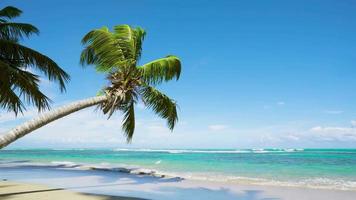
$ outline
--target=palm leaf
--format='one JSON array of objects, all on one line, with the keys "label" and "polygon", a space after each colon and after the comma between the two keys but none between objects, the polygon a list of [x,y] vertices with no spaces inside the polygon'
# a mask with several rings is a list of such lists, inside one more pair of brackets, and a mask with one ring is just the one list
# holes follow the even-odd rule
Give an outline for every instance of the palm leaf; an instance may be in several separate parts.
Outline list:
[{"label": "palm leaf", "polygon": [[181,63],[178,57],[174,56],[171,55],[161,59],[155,60],[137,68],[141,71],[144,81],[148,84],[158,84],[162,82],[163,81],[168,81],[173,79],[174,78],[179,79],[181,71]]},{"label": "palm leaf", "polygon": [[119,45],[118,47],[123,51],[125,58],[125,59],[129,59],[133,60],[135,56],[135,40],[134,42],[135,33],[134,29],[133,29],[128,25],[119,25],[114,27],[114,33],[115,37],[117,40]]},{"label": "palm leaf", "polygon": [[178,120],[178,117],[176,107],[176,103],[171,99],[167,96],[154,88],[150,86],[145,86],[147,87],[142,88],[142,98],[146,106],[150,108],[157,114],[161,117],[167,120],[167,125],[172,131],[175,125]]},{"label": "palm leaf", "polygon": [[9,19],[17,17],[21,15],[22,11],[19,9],[15,7],[9,6],[6,7],[0,10],[0,17],[4,18],[8,18]]},{"label": "palm leaf", "polygon": [[138,59],[140,58],[142,49],[142,44],[145,34],[144,30],[140,28],[134,29],[127,25],[120,25],[114,27],[114,33],[111,33],[107,27],[105,27],[91,31],[87,34],[86,34],[82,40],[82,43],[86,46],[81,55],[80,63],[83,65],[88,64],[88,65],[92,64],[96,65],[96,70],[100,72],[109,72],[116,68],[126,67],[135,65]]},{"label": "palm leaf", "polygon": [[135,43],[135,60],[137,61],[141,58],[142,50],[142,45],[144,38],[146,34],[146,33],[143,28],[138,27],[136,28],[135,29],[135,35],[134,39]]},{"label": "palm leaf", "polygon": [[[37,107],[39,111],[49,109],[49,98],[44,95],[39,89],[39,81],[38,76],[31,73],[27,71],[22,70],[7,64],[4,62],[0,61],[0,68],[2,72],[0,80],[2,83],[0,88],[1,90],[1,96],[0,101],[3,108],[14,111],[15,115],[16,113],[21,112],[25,109],[21,100],[21,97],[27,101],[27,103],[33,104]],[[19,95],[17,95],[15,91],[18,91]]]},{"label": "palm leaf", "polygon": [[15,40],[21,39],[25,36],[28,37],[32,34],[38,34],[39,32],[39,30],[34,26],[30,24],[22,23],[13,23],[7,22],[5,23],[0,23],[0,39]]},{"label": "palm leaf", "polygon": [[99,71],[109,71],[115,67],[119,67],[124,64],[124,54],[119,46],[118,42],[111,32],[109,31],[107,27],[102,27],[104,28],[94,30],[85,35],[82,41],[83,45],[87,45],[81,54],[80,63],[83,65],[87,64],[89,65],[93,64],[96,65]]},{"label": "palm leaf", "polygon": [[10,60],[17,62],[21,62],[23,67],[31,66],[37,69],[42,72],[47,76],[49,80],[53,80],[58,82],[60,87],[61,91],[65,91],[65,84],[70,78],[68,74],[63,70],[52,60],[48,57],[34,50],[16,43],[9,41],[0,39],[0,51],[4,55],[1,55],[0,60]]},{"label": "palm leaf", "polygon": [[117,39],[118,39],[120,47],[123,51],[125,55],[125,58],[131,60],[133,65],[135,65],[140,58],[142,50],[142,44],[146,33],[141,27],[134,28],[128,25],[124,24],[125,25],[118,25],[114,27],[114,34]]},{"label": "palm leaf", "polygon": [[38,109],[40,111],[45,110],[50,108],[49,104],[51,101],[48,97],[41,92],[39,88],[39,80],[38,76],[33,74],[29,72],[18,69],[15,70],[17,71],[13,74],[14,80],[12,81],[13,83],[13,90],[18,90],[19,92],[19,98],[23,97],[27,102],[27,103],[35,105]]},{"label": "palm leaf", "polygon": [[135,128],[135,118],[134,105],[134,101],[131,101],[128,105],[123,108],[124,114],[124,116],[122,126],[124,132],[128,143],[132,141],[133,136]]},{"label": "palm leaf", "polygon": [[12,89],[12,85],[10,82],[10,78],[11,76],[8,70],[11,67],[6,63],[5,63],[0,60],[0,71],[1,69],[0,78],[0,106],[4,109],[9,110],[7,111],[12,111],[17,115],[18,112],[23,112],[21,111],[25,108],[21,100],[17,95]]},{"label": "palm leaf", "polygon": [[119,25],[114,27],[114,31],[111,33],[107,27],[91,31],[83,38],[82,42],[85,46],[81,56],[81,64],[92,64],[96,66],[97,71],[108,73],[108,80],[110,85],[105,88],[101,94],[105,93],[107,100],[100,105],[100,109],[109,117],[117,110],[123,111],[124,115],[122,127],[128,143],[131,141],[135,130],[135,121],[134,104],[140,96],[147,107],[152,109],[154,112],[167,121],[169,129],[173,130],[178,120],[177,107],[176,103],[167,96],[154,88],[150,86],[176,78],[178,81],[181,71],[181,63],[178,57],[174,56],[169,56],[159,59],[138,67],[136,65],[142,54],[142,44],[146,33],[141,27],[134,28],[128,25]]},{"label": "palm leaf", "polygon": [[12,91],[11,85],[8,84],[0,80],[0,92],[1,90],[0,97],[0,107],[7,110],[8,112],[13,111],[15,114],[16,116],[19,112],[23,112],[24,107],[25,109],[24,105],[21,100],[13,90]]}]

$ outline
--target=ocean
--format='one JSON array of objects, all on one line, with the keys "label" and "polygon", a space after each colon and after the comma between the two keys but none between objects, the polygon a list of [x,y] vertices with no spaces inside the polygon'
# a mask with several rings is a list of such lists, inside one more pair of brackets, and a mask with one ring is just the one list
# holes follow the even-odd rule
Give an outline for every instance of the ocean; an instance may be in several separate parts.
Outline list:
[{"label": "ocean", "polygon": [[1,176],[1,165],[7,165],[10,163],[14,166],[26,165],[37,166],[50,165],[52,166],[57,165],[65,167],[77,167],[83,169],[88,169],[92,167],[108,170],[115,170],[119,168],[125,168],[137,171],[153,171],[157,174],[169,176],[179,177],[187,179],[250,184],[316,188],[343,190],[356,190],[356,149],[173,149],[124,149],[102,150],[80,149],[67,150],[41,149],[28,149],[24,150],[0,150],[0,178]]}]

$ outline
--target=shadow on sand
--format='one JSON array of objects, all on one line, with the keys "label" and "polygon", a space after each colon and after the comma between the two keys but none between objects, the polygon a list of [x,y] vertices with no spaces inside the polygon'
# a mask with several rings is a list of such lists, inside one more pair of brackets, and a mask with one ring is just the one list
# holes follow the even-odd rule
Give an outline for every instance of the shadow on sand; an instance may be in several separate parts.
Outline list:
[{"label": "shadow on sand", "polygon": [[[66,189],[60,188],[55,188],[53,189],[37,190],[23,191],[10,193],[6,193],[0,194],[0,199],[3,200],[12,199],[15,197],[19,198],[23,199],[22,198],[26,199],[26,195],[28,194],[43,193],[42,195],[49,197],[51,196],[50,192],[64,190]],[[84,198],[85,196],[90,197],[100,197],[100,200],[149,200],[147,199],[130,197],[116,196],[103,195],[89,194],[85,193],[81,193],[81,194]]]},{"label": "shadow on sand", "polygon": [[[84,170],[80,170],[69,167],[62,168],[57,166],[15,166],[13,167],[0,167],[0,169],[5,178],[12,180],[36,180],[40,183],[46,183],[51,182],[55,189],[27,191],[22,191],[14,193],[6,193],[0,194],[0,199],[11,199],[10,197],[32,193],[48,193],[60,190],[71,190],[85,193],[82,195],[93,196],[100,196],[100,199],[109,200],[122,200],[165,199],[174,200],[191,199],[214,200],[281,200],[278,198],[267,196],[263,190],[242,190],[235,192],[228,188],[223,187],[211,189],[212,188],[193,186],[188,188],[179,177],[165,178],[143,175],[124,173],[112,171]],[[95,177],[95,179],[87,179],[91,182],[83,181],[85,177]],[[131,196],[133,195],[141,198],[129,198],[123,196]],[[108,194],[112,196],[101,196],[95,194]],[[61,182],[56,183],[57,179]]]}]

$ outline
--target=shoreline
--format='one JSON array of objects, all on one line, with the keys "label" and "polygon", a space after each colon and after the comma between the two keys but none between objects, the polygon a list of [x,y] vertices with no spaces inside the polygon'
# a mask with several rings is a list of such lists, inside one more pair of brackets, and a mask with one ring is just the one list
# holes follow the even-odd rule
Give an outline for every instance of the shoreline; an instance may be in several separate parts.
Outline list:
[{"label": "shoreline", "polygon": [[85,171],[98,171],[119,173],[143,176],[158,178],[169,179],[179,181],[186,180],[188,181],[205,182],[216,184],[240,185],[276,187],[287,187],[305,189],[335,190],[336,191],[352,191],[356,192],[356,185],[350,185],[351,189],[340,186],[336,188],[334,185],[311,185],[307,183],[303,182],[284,181],[276,180],[271,180],[259,178],[243,177],[232,177],[232,178],[224,176],[218,178],[214,177],[212,178],[196,176],[186,176],[181,173],[174,173],[155,170],[155,169],[139,167],[139,166],[116,165],[112,164],[113,165],[92,164],[86,163],[76,163],[69,161],[51,161],[50,163],[40,162],[32,162],[18,160],[16,161],[0,162],[0,169],[5,166],[9,167],[13,166],[18,167],[51,168],[55,168],[76,170]]},{"label": "shoreline", "polygon": [[162,177],[173,177],[192,180],[218,182],[222,184],[226,183],[243,184],[298,187],[307,188],[346,190],[356,190],[356,170],[354,166],[356,162],[356,149],[295,149],[266,148],[262,149],[44,149],[8,150],[0,151],[0,168],[3,163],[13,162],[14,166],[19,165],[62,166],[67,167],[113,171]]},{"label": "shoreline", "polygon": [[[336,199],[343,200],[352,200],[356,195],[356,191],[348,191],[325,189],[317,189],[281,186],[272,186],[214,182],[183,179],[175,177],[159,177],[146,175],[138,173],[137,174],[106,170],[82,170],[74,167],[70,168],[44,166],[10,167],[1,166],[0,169],[1,179],[6,178],[8,183],[17,182],[30,186],[43,185],[49,188],[60,188],[66,191],[100,195],[124,197],[132,197],[161,200],[165,199],[176,200],[191,199],[192,194],[195,199],[199,199],[254,200],[266,199],[291,200],[309,200],[332,200]],[[0,188],[0,191],[4,191],[8,192],[8,188]]]}]

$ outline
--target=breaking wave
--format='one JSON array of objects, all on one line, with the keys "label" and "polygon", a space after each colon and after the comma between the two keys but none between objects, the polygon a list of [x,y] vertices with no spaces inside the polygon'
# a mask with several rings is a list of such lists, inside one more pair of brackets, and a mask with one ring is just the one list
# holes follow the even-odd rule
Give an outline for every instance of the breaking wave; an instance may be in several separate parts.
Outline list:
[{"label": "breaking wave", "polygon": [[[179,180],[191,180],[202,181],[221,182],[233,184],[250,184],[255,185],[278,186],[299,187],[341,190],[356,190],[356,181],[352,181],[339,179],[321,178],[314,178],[295,180],[290,180],[286,181],[251,177],[234,176],[230,176],[218,174],[204,173],[192,173],[159,171],[154,169],[143,168],[135,166],[121,165],[114,165],[109,163],[89,164],[77,163],[70,161],[53,161],[49,163],[19,162],[0,162],[0,167],[13,167],[17,166],[30,167],[37,167],[39,168],[44,167],[48,168],[48,167],[65,169],[90,170],[98,171],[124,173],[143,176],[151,176],[159,178],[167,178]],[[112,176],[109,173],[108,176]]]},{"label": "breaking wave", "polygon": [[115,149],[112,151],[125,152],[146,152],[165,153],[170,153],[174,154],[185,153],[215,153],[213,154],[220,153],[224,154],[243,153],[272,153],[291,152],[297,152],[304,151],[304,149],[294,149],[290,148],[286,149],[247,149],[227,150],[196,150],[176,149],[124,149],[120,148],[122,149]]}]

